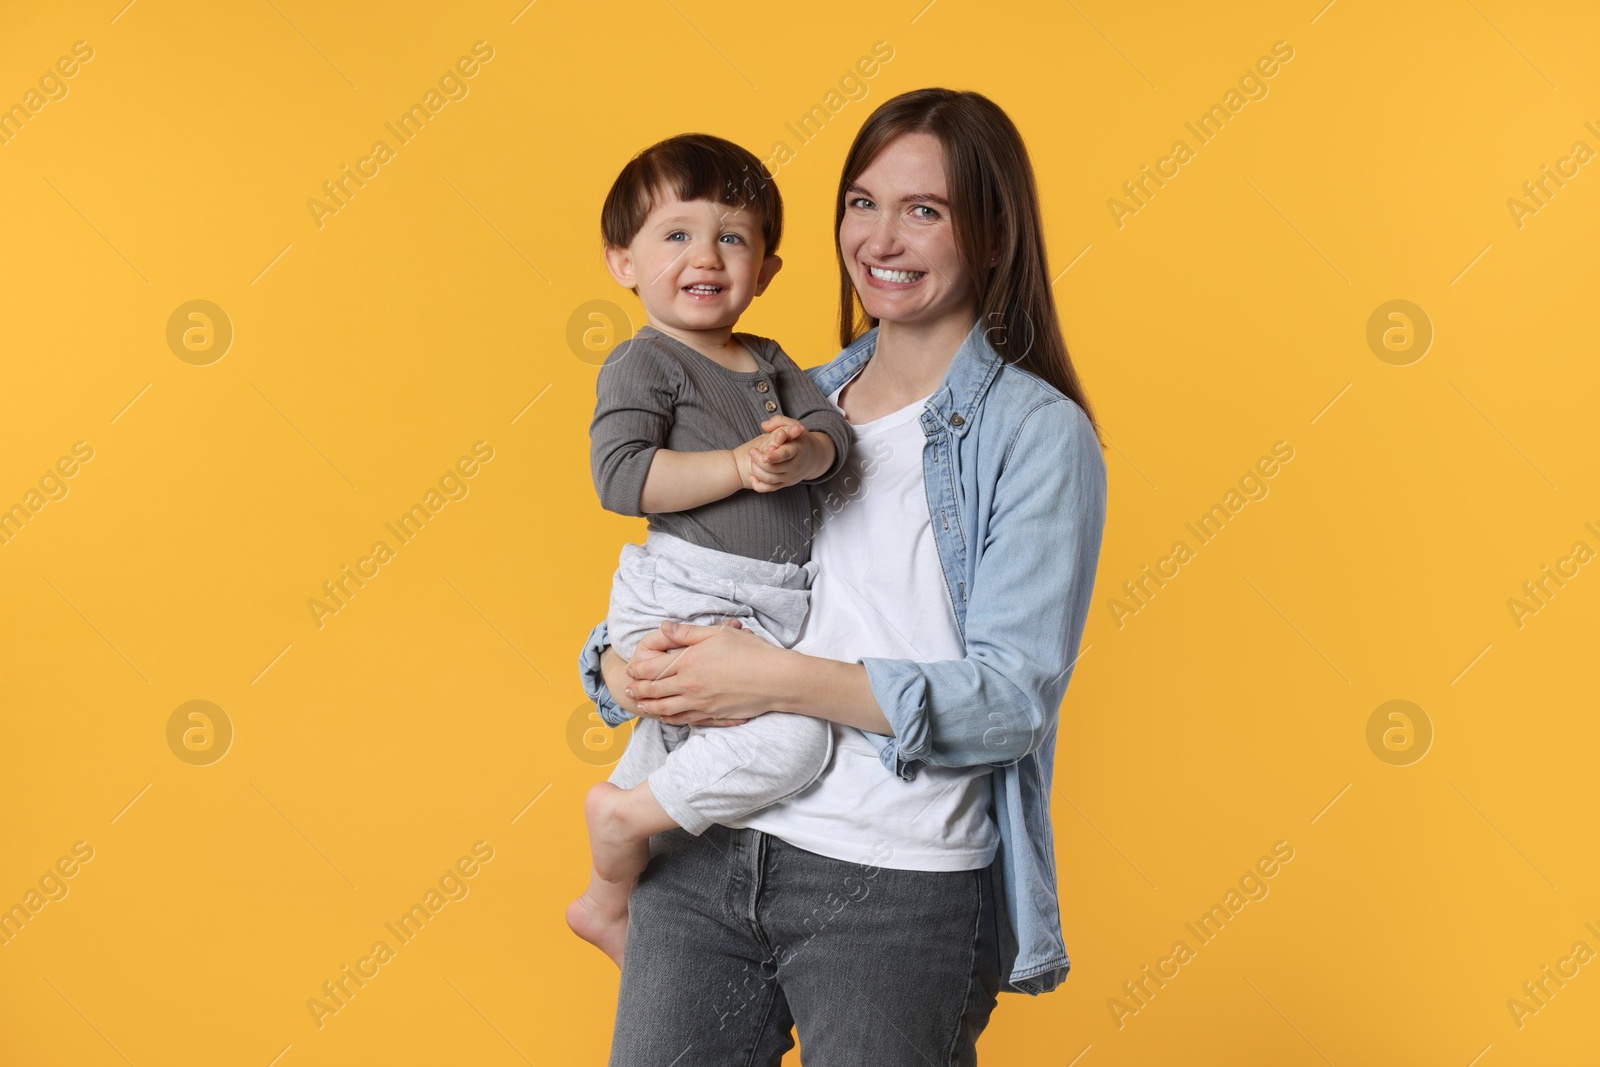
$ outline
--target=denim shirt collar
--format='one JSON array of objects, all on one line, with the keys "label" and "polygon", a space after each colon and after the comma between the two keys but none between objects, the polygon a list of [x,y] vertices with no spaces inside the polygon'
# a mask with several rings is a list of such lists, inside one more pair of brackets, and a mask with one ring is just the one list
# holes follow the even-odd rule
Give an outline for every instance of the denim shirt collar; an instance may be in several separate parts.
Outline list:
[{"label": "denim shirt collar", "polygon": [[[980,319],[975,321],[953,356],[940,385],[928,399],[924,416],[924,428],[931,430],[928,419],[935,419],[957,437],[963,437],[975,421],[973,416],[987,388],[1004,362],[989,342]],[[824,394],[830,394],[857,373],[874,354],[879,327],[874,326],[852,343],[830,363],[815,373],[815,381]]]}]

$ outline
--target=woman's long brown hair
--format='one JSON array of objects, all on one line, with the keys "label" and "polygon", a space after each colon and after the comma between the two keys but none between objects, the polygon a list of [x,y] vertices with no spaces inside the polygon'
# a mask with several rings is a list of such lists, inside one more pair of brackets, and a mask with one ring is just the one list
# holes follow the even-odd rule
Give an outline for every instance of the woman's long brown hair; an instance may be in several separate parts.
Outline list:
[{"label": "woman's long brown hair", "polygon": [[1099,436],[1099,428],[1070,357],[1059,324],[1047,266],[1037,188],[1029,158],[1019,131],[1000,107],[979,93],[928,87],[902,94],[878,106],[858,133],[843,164],[837,197],[834,236],[840,276],[840,344],[845,347],[879,323],[862,308],[844,261],[838,233],[846,210],[847,190],[890,141],[903,134],[917,132],[933,134],[942,144],[954,233],[962,263],[976,286],[978,311],[986,336],[1002,359],[1035,374],[1081,406]]}]

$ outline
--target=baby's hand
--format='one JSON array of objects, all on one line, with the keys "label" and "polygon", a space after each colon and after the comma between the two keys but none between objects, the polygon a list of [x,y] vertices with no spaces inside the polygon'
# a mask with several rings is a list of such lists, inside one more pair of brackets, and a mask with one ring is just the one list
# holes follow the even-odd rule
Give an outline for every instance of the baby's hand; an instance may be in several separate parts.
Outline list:
[{"label": "baby's hand", "polygon": [[[785,419],[785,424],[774,425],[770,430],[732,450],[739,474],[742,486],[757,492],[769,492],[793,484],[773,469],[773,454],[780,448],[785,456],[795,447],[791,440],[797,436],[804,438],[806,431],[804,426],[794,420],[774,415],[773,419]],[[773,424],[772,419],[762,426]]]},{"label": "baby's hand", "polygon": [[[746,484],[756,492],[768,492],[787,487],[814,476],[832,464],[832,442],[824,435],[810,433],[803,424],[787,416],[775,415],[760,424],[768,433],[742,447],[749,464],[749,473]],[[819,438],[826,442],[826,457],[817,442]]]}]

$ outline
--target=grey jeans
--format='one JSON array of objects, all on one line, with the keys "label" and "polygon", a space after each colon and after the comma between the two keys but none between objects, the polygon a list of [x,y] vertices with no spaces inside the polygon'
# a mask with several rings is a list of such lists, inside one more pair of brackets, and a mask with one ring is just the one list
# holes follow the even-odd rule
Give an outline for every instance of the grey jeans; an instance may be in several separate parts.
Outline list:
[{"label": "grey jeans", "polygon": [[[827,721],[807,716],[770,711],[736,727],[671,726],[641,716],[609,781],[625,789],[648,780],[653,795],[674,821],[693,834],[703,833],[711,824],[735,820],[800,792],[822,773],[831,757],[833,734]],[[650,531],[643,546],[625,543],[613,581],[607,627],[613,647],[625,658],[631,658],[639,640],[666,620],[711,625],[726,617],[737,617],[747,629],[786,648],[796,641],[805,617],[816,564],[773,563],[707,548],[659,531]]]},{"label": "grey jeans", "polygon": [[652,837],[650,864],[633,889],[610,1067],[777,1067],[798,1034],[805,1067],[968,1067],[977,1063],[975,1046],[997,1000],[1001,979],[993,868],[950,872],[900,870],[821,857],[757,830],[715,826],[697,838],[677,829]]}]

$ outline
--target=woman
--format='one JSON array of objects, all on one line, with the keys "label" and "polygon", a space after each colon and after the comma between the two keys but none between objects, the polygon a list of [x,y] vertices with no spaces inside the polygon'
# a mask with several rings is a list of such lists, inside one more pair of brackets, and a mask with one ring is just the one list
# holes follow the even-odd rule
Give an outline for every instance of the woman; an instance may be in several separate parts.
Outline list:
[{"label": "woman", "polygon": [[634,888],[611,1064],[777,1064],[797,1028],[807,1064],[970,1064],[1000,989],[1035,994],[1054,989],[1069,969],[1057,908],[1049,797],[1057,719],[1088,609],[1104,521],[1106,472],[1095,427],[1056,321],[1030,161],[1006,114],[980,94],[926,88],[888,100],[869,117],[845,160],[836,207],[836,245],[841,273],[840,356],[809,372],[846,415],[856,436],[847,470],[817,491],[816,588],[801,640],[786,650],[734,626],[665,625],[625,663],[608,649],[603,623],[595,629],[581,659],[586,688],[610,724],[636,713],[672,723],[733,724],[776,709],[831,721],[836,755],[812,787],[733,826],[657,835],[649,868]]}]

